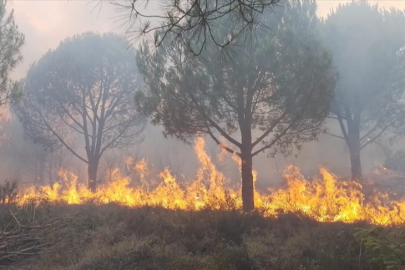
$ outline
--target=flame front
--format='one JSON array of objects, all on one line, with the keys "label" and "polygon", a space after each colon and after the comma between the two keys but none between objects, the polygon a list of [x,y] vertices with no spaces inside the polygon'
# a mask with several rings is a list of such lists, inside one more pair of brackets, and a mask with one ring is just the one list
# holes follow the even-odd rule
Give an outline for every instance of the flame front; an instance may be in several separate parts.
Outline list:
[{"label": "flame front", "polygon": [[[83,185],[77,182],[77,178],[74,174],[64,171],[59,174],[64,180],[62,184],[57,183],[52,187],[30,187],[19,193],[17,203],[22,205],[33,201],[37,202],[43,200],[53,203],[81,204],[88,202],[99,204],[104,204],[113,202],[132,207],[153,206],[159,206],[170,209],[177,209],[195,211],[208,208],[221,210],[242,209],[240,187],[230,188],[226,187],[229,180],[220,172],[216,168],[204,150],[204,140],[201,138],[196,141],[195,149],[200,165],[194,180],[187,184],[179,183],[167,168],[160,173],[161,183],[153,188],[149,187],[151,182],[146,179],[148,165],[144,159],[133,166],[140,176],[140,185],[133,187],[130,178],[121,176],[119,170],[114,170],[111,177],[112,181],[98,187],[97,191],[93,193]],[[321,177],[312,181],[305,180],[298,168],[289,165],[284,172],[284,177],[287,181],[287,187],[264,194],[255,190],[255,205],[259,212],[265,216],[276,217],[281,213],[302,213],[320,222],[335,222],[340,221],[348,223],[359,221],[365,221],[372,224],[387,225],[403,225],[405,218],[405,200],[388,200],[387,194],[377,192],[367,197],[362,192],[362,186],[359,182],[338,180],[337,177],[324,168],[320,169]],[[254,171],[254,179],[258,175]]]}]

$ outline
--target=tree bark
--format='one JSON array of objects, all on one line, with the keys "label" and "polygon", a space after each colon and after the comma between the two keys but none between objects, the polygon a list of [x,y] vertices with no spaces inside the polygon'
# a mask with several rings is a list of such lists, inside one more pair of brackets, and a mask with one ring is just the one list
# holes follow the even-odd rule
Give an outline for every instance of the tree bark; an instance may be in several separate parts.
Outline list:
[{"label": "tree bark", "polygon": [[250,151],[247,153],[243,153],[242,151],[241,163],[242,185],[242,192],[243,210],[246,212],[250,212],[254,210],[254,185],[253,181],[252,164],[252,157]]},{"label": "tree bark", "polygon": [[96,159],[94,160],[89,160],[88,167],[88,187],[91,191],[95,192],[96,191],[97,183],[97,176],[98,164],[98,160]]},{"label": "tree bark", "polygon": [[360,130],[359,123],[356,121],[350,125],[348,129],[348,140],[349,138],[348,144],[350,156],[351,169],[352,179],[361,179],[362,175],[361,159],[360,154],[361,149],[360,134]]},{"label": "tree bark", "polygon": [[53,173],[52,175],[53,169],[53,165],[54,167],[53,160],[53,155],[54,155],[52,151],[50,154],[49,170],[48,168],[48,171],[49,185],[52,190],[53,186]]},{"label": "tree bark", "polygon": [[42,155],[40,155],[39,166],[39,170],[38,185],[43,186],[45,183],[45,170],[46,156]]},{"label": "tree bark", "polygon": [[360,154],[360,142],[356,142],[356,139],[351,140],[351,141],[354,145],[353,147],[353,145],[349,147],[350,156],[351,168],[352,179],[360,179],[362,176],[362,170]]}]

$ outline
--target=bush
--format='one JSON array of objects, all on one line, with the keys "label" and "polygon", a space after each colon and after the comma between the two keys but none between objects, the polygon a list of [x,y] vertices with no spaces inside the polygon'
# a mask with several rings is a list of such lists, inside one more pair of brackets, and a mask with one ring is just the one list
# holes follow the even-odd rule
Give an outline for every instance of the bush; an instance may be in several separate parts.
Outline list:
[{"label": "bush", "polygon": [[386,229],[379,227],[368,229],[360,229],[355,235],[358,240],[363,244],[367,253],[367,256],[371,264],[375,266],[380,268],[397,270],[401,269],[405,269],[405,230],[403,229],[394,230],[390,229]]},{"label": "bush", "polygon": [[14,203],[17,195],[17,181],[15,181],[15,180],[11,182],[6,180],[4,184],[0,184],[0,204],[9,204]]}]

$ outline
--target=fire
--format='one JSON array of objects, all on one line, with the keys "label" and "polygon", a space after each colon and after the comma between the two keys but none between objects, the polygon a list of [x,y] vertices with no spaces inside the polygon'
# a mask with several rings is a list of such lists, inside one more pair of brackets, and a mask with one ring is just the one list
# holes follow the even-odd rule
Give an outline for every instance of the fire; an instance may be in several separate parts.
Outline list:
[{"label": "fire", "polygon": [[[113,202],[132,207],[153,206],[160,206],[165,208],[195,211],[207,208],[221,210],[242,209],[240,187],[229,188],[229,180],[222,173],[218,171],[208,155],[204,150],[204,140],[200,138],[196,141],[195,149],[200,165],[194,180],[188,183],[179,182],[171,173],[169,168],[164,169],[159,176],[162,180],[158,185],[152,187],[147,179],[148,164],[144,159],[133,165],[140,178],[140,183],[134,187],[129,177],[122,176],[118,169],[113,171],[109,182],[99,186],[96,192],[92,192],[79,182],[74,174],[64,171],[60,173],[63,183],[57,183],[50,187],[30,187],[19,193],[17,201],[21,205],[34,201],[35,202],[46,201],[52,203],[80,204],[88,202],[99,204],[104,204]],[[359,221],[365,221],[372,224],[387,225],[395,225],[404,224],[405,216],[405,198],[398,201],[389,200],[387,194],[376,192],[368,197],[363,194],[361,184],[357,182],[340,180],[325,168],[320,168],[321,175],[312,181],[306,180],[295,166],[288,166],[283,174],[287,184],[286,188],[272,191],[268,194],[255,190],[255,205],[258,211],[265,216],[276,217],[283,212],[295,213],[300,212],[320,222],[335,222],[340,221],[348,223]],[[254,171],[254,179],[256,180],[258,174]]]}]

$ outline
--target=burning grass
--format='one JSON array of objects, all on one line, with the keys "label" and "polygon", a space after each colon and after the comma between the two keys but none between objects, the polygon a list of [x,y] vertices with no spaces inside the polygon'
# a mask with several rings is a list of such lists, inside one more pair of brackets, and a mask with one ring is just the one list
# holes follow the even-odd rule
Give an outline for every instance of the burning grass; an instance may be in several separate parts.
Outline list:
[{"label": "burning grass", "polygon": [[[316,179],[308,180],[301,175],[298,168],[291,166],[285,170],[286,187],[266,194],[256,191],[255,196],[256,211],[251,214],[242,214],[239,187],[227,188],[227,179],[218,171],[204,150],[204,141],[200,139],[196,144],[195,149],[201,165],[194,180],[187,183],[180,183],[166,168],[160,175],[162,181],[154,186],[148,178],[147,162],[142,161],[133,165],[140,178],[139,185],[132,185],[130,177],[122,177],[117,169],[110,177],[111,181],[102,185],[93,193],[77,181],[77,177],[68,172],[62,172],[65,181],[51,187],[32,187],[22,190],[16,194],[11,187],[2,191],[6,196],[0,208],[0,266],[12,269],[123,269],[383,269],[388,265],[395,269],[403,269],[405,260],[404,234],[405,200],[397,196],[394,200],[386,193],[376,190],[369,190],[366,195],[363,186],[358,182],[341,180],[324,168],[320,168],[321,176]],[[369,230],[376,224],[379,230]]]},{"label": "burning grass", "polygon": [[[31,202],[45,201],[53,203],[80,204],[91,202],[100,205],[112,202],[131,207],[158,206],[168,209],[178,209],[190,211],[196,211],[204,209],[227,210],[240,210],[242,206],[240,187],[231,188],[226,185],[230,181],[220,172],[216,168],[210,158],[204,150],[204,142],[202,138],[196,141],[195,150],[201,166],[197,172],[195,179],[185,184],[177,181],[168,168],[160,173],[161,183],[151,187],[152,180],[147,179],[147,163],[143,161],[133,165],[139,176],[141,185],[133,186],[130,178],[121,176],[118,170],[114,171],[110,182],[100,185],[94,193],[78,182],[76,176],[68,172],[61,172],[64,183],[58,183],[52,187],[31,187],[20,192],[17,197],[18,204],[23,205]],[[285,170],[286,188],[271,191],[266,194],[255,190],[255,206],[264,217],[278,217],[280,213],[302,213],[315,220],[322,222],[336,222],[341,221],[347,223],[362,221],[377,225],[403,225],[405,221],[405,198],[390,199],[388,194],[375,190],[366,196],[363,191],[362,185],[355,181],[343,181],[324,168],[320,168],[321,175],[316,179],[310,180],[304,178],[297,167],[291,166]]]}]

